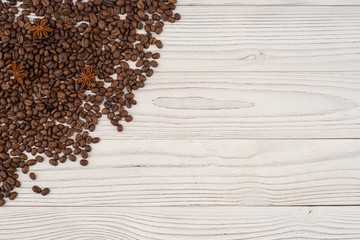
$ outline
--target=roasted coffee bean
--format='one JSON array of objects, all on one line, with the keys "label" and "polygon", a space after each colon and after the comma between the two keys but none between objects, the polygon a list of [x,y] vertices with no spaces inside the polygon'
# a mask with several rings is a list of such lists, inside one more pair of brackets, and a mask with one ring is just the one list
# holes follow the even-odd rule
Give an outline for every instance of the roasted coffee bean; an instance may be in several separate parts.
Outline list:
[{"label": "roasted coffee bean", "polygon": [[35,159],[37,162],[43,162],[44,160],[42,156],[36,156]]},{"label": "roasted coffee bean", "polygon": [[81,165],[83,166],[87,166],[88,164],[88,160],[82,159],[80,162]]},{"label": "roasted coffee bean", "polygon": [[9,197],[10,200],[13,200],[17,197],[18,193],[16,192],[12,192]]},{"label": "roasted coffee bean", "polygon": [[49,162],[51,165],[56,166],[58,165],[58,161],[54,160],[55,159],[50,159]]},{"label": "roasted coffee bean", "polygon": [[50,189],[48,188],[43,188],[45,189],[41,190],[41,195],[45,196],[49,194],[50,193]]},{"label": "roasted coffee bean", "polygon": [[[177,0],[94,0],[85,2],[65,0],[27,0],[21,1],[9,0],[0,3],[0,206],[5,204],[4,198],[15,199],[17,195],[15,188],[21,185],[18,180],[17,170],[27,174],[32,166],[45,160],[54,166],[67,161],[76,161],[76,155],[81,156],[80,164],[85,167],[88,163],[87,158],[92,149],[91,145],[99,142],[100,138],[93,138],[88,134],[95,131],[100,118],[105,115],[117,131],[123,131],[122,121],[130,122],[134,119],[129,112],[136,103],[134,91],[143,88],[158,66],[159,53],[150,51],[150,47],[162,48],[161,35],[166,22],[173,22],[181,19],[180,15],[175,12]],[[49,190],[42,190],[34,185],[33,191],[46,195]],[[48,27],[43,31],[36,31],[39,24]],[[35,181],[36,173],[31,172],[28,176]]]},{"label": "roasted coffee bean", "polygon": [[31,180],[35,180],[36,178],[36,177],[35,173],[31,172],[29,175],[29,176]]},{"label": "roasted coffee bean", "polygon": [[81,151],[81,156],[84,158],[88,158],[88,153],[84,150]]},{"label": "roasted coffee bean", "polygon": [[35,185],[35,186],[32,187],[33,192],[37,193],[41,193],[41,188]]}]

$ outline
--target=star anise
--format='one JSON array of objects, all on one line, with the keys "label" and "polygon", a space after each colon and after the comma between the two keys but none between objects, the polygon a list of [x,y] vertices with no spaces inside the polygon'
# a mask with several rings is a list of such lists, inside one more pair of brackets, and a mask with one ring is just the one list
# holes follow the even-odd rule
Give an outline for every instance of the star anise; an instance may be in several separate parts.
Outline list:
[{"label": "star anise", "polygon": [[44,25],[46,25],[48,21],[47,19],[43,19],[41,22],[37,19],[34,20],[35,25],[30,27],[29,30],[33,31],[33,38],[36,39],[42,39],[43,35],[46,37],[50,36],[47,33],[53,31],[54,30],[47,26]]},{"label": "star anise", "polygon": [[86,86],[90,89],[93,89],[93,83],[96,83],[95,78],[98,74],[99,73],[92,73],[93,70],[92,67],[90,67],[85,70],[86,69],[81,69],[82,75],[77,79],[75,83],[82,83],[81,86],[81,88],[84,88],[86,84]]},{"label": "star anise", "polygon": [[17,66],[15,62],[13,62],[12,66],[12,70],[8,70],[9,73],[13,75],[14,75],[15,79],[19,84],[23,85],[23,78],[27,76],[25,73],[23,68],[23,64],[21,63]]}]

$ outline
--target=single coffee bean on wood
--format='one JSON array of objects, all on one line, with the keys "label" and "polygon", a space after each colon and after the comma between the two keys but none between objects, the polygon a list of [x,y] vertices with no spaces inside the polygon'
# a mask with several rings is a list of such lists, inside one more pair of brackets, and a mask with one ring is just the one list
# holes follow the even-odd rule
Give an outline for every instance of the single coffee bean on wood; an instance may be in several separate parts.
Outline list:
[{"label": "single coffee bean on wood", "polygon": [[36,177],[35,173],[31,172],[29,175],[29,176],[31,180],[35,180],[36,178]]},{"label": "single coffee bean on wood", "polygon": [[45,188],[41,191],[41,195],[45,196],[49,194],[50,193],[50,189],[49,188]]},{"label": "single coffee bean on wood", "polygon": [[[80,1],[40,0],[23,0],[19,8],[16,0],[0,1],[0,207],[6,203],[6,197],[13,201],[19,194],[14,190],[22,185],[18,179],[18,172],[27,173],[32,180],[37,180],[32,168],[37,164],[49,164],[56,166],[69,160],[74,162],[81,157],[80,165],[87,166],[92,144],[100,143],[100,138],[90,136],[96,130],[101,118],[108,119],[116,131],[120,132],[124,131],[123,122],[132,122],[131,107],[137,104],[134,92],[143,87],[161,62],[160,55],[156,50],[150,51],[150,47],[164,48],[161,36],[166,22],[172,23],[182,18],[175,12],[177,0],[92,0],[84,2]],[[51,191],[34,185],[33,191],[45,196]]]},{"label": "single coffee bean on wood", "polygon": [[37,186],[33,186],[32,189],[35,193],[41,193],[41,188]]}]

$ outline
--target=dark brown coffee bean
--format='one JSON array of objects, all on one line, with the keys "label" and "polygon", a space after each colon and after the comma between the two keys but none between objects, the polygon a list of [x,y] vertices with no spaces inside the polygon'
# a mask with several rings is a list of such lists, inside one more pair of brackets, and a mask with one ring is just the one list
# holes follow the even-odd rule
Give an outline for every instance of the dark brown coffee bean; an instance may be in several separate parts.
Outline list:
[{"label": "dark brown coffee bean", "polygon": [[16,192],[12,192],[9,197],[10,200],[15,200],[18,195],[18,193]]},{"label": "dark brown coffee bean", "polygon": [[29,176],[31,180],[35,180],[36,178],[36,177],[35,173],[31,172],[29,175]]},{"label": "dark brown coffee bean", "polygon": [[42,156],[36,156],[35,159],[37,162],[43,162],[44,160]]},{"label": "dark brown coffee bean", "polygon": [[[119,132],[123,131],[122,121],[133,121],[130,111],[131,107],[136,104],[135,91],[145,86],[145,82],[154,74],[154,68],[159,67],[156,59],[160,59],[160,54],[148,50],[153,45],[162,49],[162,42],[153,37],[162,33],[165,21],[174,22],[182,18],[175,12],[177,0],[95,0],[87,2],[64,0],[10,0],[0,4],[0,70],[0,163],[0,205],[6,204],[4,198],[16,199],[15,188],[21,185],[15,172],[19,169],[28,174],[30,167],[45,160],[40,154],[49,158],[49,163],[54,166],[66,162],[67,158],[71,161],[76,161],[76,155],[81,155],[80,165],[87,165],[88,152],[92,150],[91,144],[100,142],[100,138],[93,138],[88,134],[94,132],[103,113]],[[35,36],[32,27],[41,23],[51,30]],[[24,79],[18,79],[7,70],[15,68],[24,75]],[[46,191],[34,186],[36,192],[46,195]],[[36,180],[35,172],[29,174],[31,179]],[[27,159],[30,153],[36,159]],[[29,19],[30,14],[36,17]]]},{"label": "dark brown coffee bean", "polygon": [[37,193],[41,193],[41,188],[35,185],[35,186],[32,187],[33,192]]},{"label": "dark brown coffee bean", "polygon": [[51,165],[56,166],[58,165],[58,161],[54,160],[55,159],[50,159],[49,162]]},{"label": "dark brown coffee bean", "polygon": [[160,58],[160,54],[158,53],[154,53],[152,56],[153,59],[159,59]]},{"label": "dark brown coffee bean", "polygon": [[22,172],[25,174],[27,174],[29,170],[29,165],[24,165],[22,168]]},{"label": "dark brown coffee bean", "polygon": [[163,45],[161,41],[159,40],[157,40],[155,44],[156,44],[157,47],[161,49],[162,47],[163,49]]},{"label": "dark brown coffee bean", "polygon": [[76,157],[76,156],[72,154],[72,155],[69,156],[69,160],[73,162],[75,162],[77,158]]},{"label": "dark brown coffee bean", "polygon": [[27,162],[28,166],[31,166],[35,165],[37,161],[35,160],[30,160]]},{"label": "dark brown coffee bean", "polygon": [[43,188],[45,189],[41,190],[41,195],[45,196],[49,194],[50,193],[50,189],[48,188]]},{"label": "dark brown coffee bean", "polygon": [[159,65],[158,64],[157,62],[153,60],[153,61],[150,62],[150,65],[155,68]]},{"label": "dark brown coffee bean", "polygon": [[88,153],[84,150],[82,150],[81,153],[82,158],[88,158]]},{"label": "dark brown coffee bean", "polygon": [[88,160],[82,159],[80,162],[81,165],[83,166],[87,166],[88,164]]}]

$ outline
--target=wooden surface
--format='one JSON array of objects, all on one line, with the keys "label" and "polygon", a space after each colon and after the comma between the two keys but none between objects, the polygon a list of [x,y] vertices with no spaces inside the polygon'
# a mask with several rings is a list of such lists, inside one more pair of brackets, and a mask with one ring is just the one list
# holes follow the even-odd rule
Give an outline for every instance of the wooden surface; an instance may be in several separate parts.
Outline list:
[{"label": "wooden surface", "polygon": [[241,6],[255,6],[259,5],[266,6],[279,5],[302,6],[302,5],[309,6],[314,5],[341,6],[356,5],[360,5],[360,0],[195,0],[197,1],[191,0],[178,0],[178,5],[183,6],[209,6],[207,5],[216,6],[223,5],[236,6],[240,5]]},{"label": "wooden surface", "polygon": [[3,223],[1,227],[1,233],[8,240],[26,239],[31,240],[45,239],[50,240],[68,240],[72,239],[81,240],[94,239],[98,240],[107,239],[116,240],[120,239],[129,240],[191,240],[195,239],[212,240],[257,239],[261,240],[308,239],[322,240],[327,239],[358,239],[360,232],[359,228],[360,220],[360,208],[338,207],[289,207],[277,208],[261,207],[251,208],[247,207],[237,208],[120,208],[113,207],[97,208],[47,208],[35,207],[33,208],[8,208],[2,211],[0,218]]},{"label": "wooden surface", "polygon": [[163,60],[160,67],[161,71],[231,72],[240,71],[262,72],[267,71],[322,71],[326,72],[337,71],[358,71],[360,59],[360,6],[347,6],[343,7],[335,6],[230,6],[183,6],[178,8],[183,18],[180,24],[169,24],[161,37],[166,45],[162,51]]},{"label": "wooden surface", "polygon": [[144,89],[140,90],[136,95],[139,105],[130,110],[134,116],[134,122],[127,124],[124,133],[118,134],[106,118],[96,135],[115,140],[124,139],[229,139],[254,138],[360,138],[360,72],[338,73],[268,72],[203,73],[193,72],[189,73],[177,72],[171,73],[157,73]]},{"label": "wooden surface", "polygon": [[360,147],[360,140],[190,140],[129,140],[122,144],[123,140],[105,140],[95,146],[91,157],[91,164],[85,168],[71,162],[55,167],[44,164],[34,166],[33,170],[38,173],[37,185],[51,188],[52,193],[46,197],[34,194],[31,189],[34,182],[26,176],[22,176],[22,184],[21,195],[17,201],[10,202],[8,206],[124,206],[230,206],[265,206],[274,205],[278,206],[309,205],[357,205],[360,200],[360,163],[359,159]]},{"label": "wooden surface", "polygon": [[[102,138],[101,142],[93,146],[88,167],[82,167],[77,163],[67,163],[54,168],[45,162],[32,168],[37,174],[37,181],[31,181],[28,176],[20,175],[22,183],[18,198],[0,209],[0,240],[38,239],[45,240],[138,240],[142,239],[171,240],[228,240],[261,239],[267,240],[322,239],[360,240],[360,0],[179,0],[179,11],[183,17],[182,21],[168,26],[160,38],[164,44],[157,72],[137,94],[138,105],[130,110],[135,122],[126,125],[123,133],[117,133],[107,120],[102,120],[94,135]],[[52,193],[45,197],[32,193],[31,188],[34,184],[51,188]]]}]

